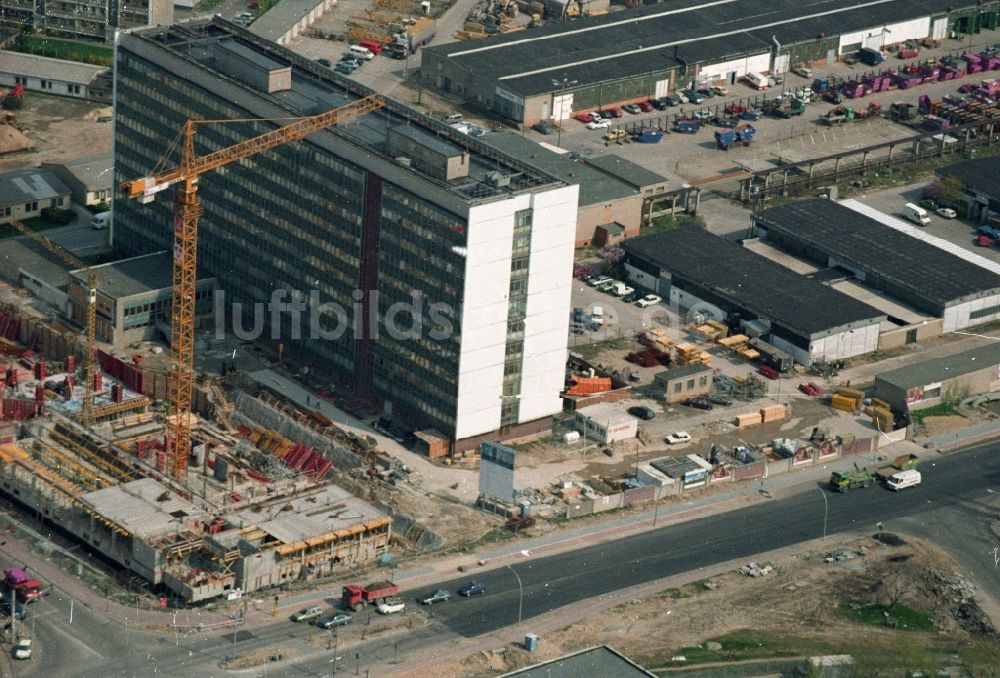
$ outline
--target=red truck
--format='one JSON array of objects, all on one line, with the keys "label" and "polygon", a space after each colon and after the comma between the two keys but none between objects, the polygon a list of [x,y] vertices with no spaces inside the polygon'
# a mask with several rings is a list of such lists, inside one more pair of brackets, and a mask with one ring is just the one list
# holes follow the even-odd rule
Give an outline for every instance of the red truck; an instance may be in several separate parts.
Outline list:
[{"label": "red truck", "polygon": [[345,585],[342,590],[342,601],[344,606],[355,611],[361,610],[368,604],[376,605],[385,599],[396,596],[399,592],[399,586],[387,581],[372,582],[364,586],[353,585]]}]

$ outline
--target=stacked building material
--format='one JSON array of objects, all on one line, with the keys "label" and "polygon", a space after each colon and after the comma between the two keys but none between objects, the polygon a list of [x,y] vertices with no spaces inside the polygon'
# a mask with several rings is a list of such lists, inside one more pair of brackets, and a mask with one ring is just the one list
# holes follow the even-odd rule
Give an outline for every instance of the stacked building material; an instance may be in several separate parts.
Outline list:
[{"label": "stacked building material", "polygon": [[735,425],[740,428],[757,425],[761,423],[761,411],[737,415],[735,419]]},{"label": "stacked building material", "polygon": [[610,378],[600,377],[585,377],[574,374],[571,378],[573,382],[564,394],[572,396],[583,396],[612,391],[612,382]]},{"label": "stacked building material", "polygon": [[768,423],[777,421],[781,421],[787,418],[788,414],[787,405],[780,404],[777,405],[766,407],[760,409],[760,417],[762,423]]},{"label": "stacked building material", "polygon": [[711,366],[712,356],[693,345],[685,343],[677,346],[677,354],[675,360],[676,365],[681,366],[695,364],[703,364],[706,366]]},{"label": "stacked building material", "polygon": [[856,399],[838,394],[834,394],[831,398],[831,406],[835,409],[842,411],[854,413],[858,411],[858,402]]}]

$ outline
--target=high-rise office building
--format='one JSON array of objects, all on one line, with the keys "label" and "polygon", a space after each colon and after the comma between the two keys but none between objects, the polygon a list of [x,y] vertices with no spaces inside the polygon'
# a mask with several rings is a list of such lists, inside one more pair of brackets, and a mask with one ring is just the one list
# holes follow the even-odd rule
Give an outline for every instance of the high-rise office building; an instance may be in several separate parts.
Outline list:
[{"label": "high-rise office building", "polygon": [[[560,411],[566,353],[577,189],[390,99],[381,109],[208,173],[200,178],[199,270],[215,278],[226,302],[216,306],[242,334],[266,324],[263,339],[281,344],[286,356],[376,402],[411,429],[436,429],[463,451],[483,437],[504,438],[544,428],[550,416]],[[208,153],[287,123],[288,118],[326,111],[373,93],[322,66],[218,20],[120,34],[117,49],[115,154],[116,182],[149,175],[166,152],[171,167],[180,159],[174,140],[187,119],[237,119],[241,122],[199,126],[195,151]],[[116,199],[113,240],[127,254],[140,254],[171,247],[173,217],[172,188],[147,205]],[[276,315],[272,300],[289,301],[300,297],[305,302]],[[266,323],[255,322],[255,303],[265,310]]]}]

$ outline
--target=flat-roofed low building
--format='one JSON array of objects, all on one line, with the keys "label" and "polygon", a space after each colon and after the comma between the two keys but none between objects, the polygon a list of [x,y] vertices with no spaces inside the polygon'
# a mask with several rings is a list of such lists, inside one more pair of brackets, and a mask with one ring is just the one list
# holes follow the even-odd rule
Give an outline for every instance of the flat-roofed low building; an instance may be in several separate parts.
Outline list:
[{"label": "flat-roofed low building", "polygon": [[[89,269],[98,277],[97,296],[97,339],[111,344],[114,349],[122,349],[133,343],[159,338],[168,339],[171,316],[173,275],[172,258],[168,252],[162,251],[93,267]],[[89,276],[85,270],[71,271],[69,285],[70,319],[81,325],[85,324]],[[202,319],[212,317],[215,278],[200,276],[197,282],[195,316]]]},{"label": "flat-roofed low building", "polygon": [[667,403],[673,403],[708,394],[712,387],[712,368],[701,363],[671,368],[655,375],[653,386],[654,391],[658,396],[662,396]]},{"label": "flat-roofed low building", "polygon": [[992,341],[981,347],[943,357],[908,365],[877,375],[875,379],[875,395],[891,404],[895,410],[902,412],[908,409],[917,409],[938,404],[943,400],[956,401],[971,396],[1000,390],[1000,343]]},{"label": "flat-roofed low building", "polygon": [[40,216],[43,210],[49,208],[69,208],[71,194],[70,189],[50,170],[39,168],[28,168],[0,174],[0,224],[5,224],[15,220],[22,220]]},{"label": "flat-roofed low building", "polygon": [[615,405],[608,403],[602,403],[576,410],[575,417],[576,426],[580,429],[587,441],[595,442],[606,445],[622,440],[634,438],[638,435],[638,419],[618,409]]},{"label": "flat-roofed low building", "polygon": [[111,154],[57,162],[41,163],[40,167],[53,173],[71,190],[73,202],[81,206],[95,206],[109,203],[112,196],[113,158]]},{"label": "flat-roofed low building", "polygon": [[19,84],[29,91],[84,99],[93,98],[98,91],[104,93],[107,87],[101,81],[101,77],[110,73],[109,67],[10,51],[4,51],[0,64],[0,86],[13,87]]}]

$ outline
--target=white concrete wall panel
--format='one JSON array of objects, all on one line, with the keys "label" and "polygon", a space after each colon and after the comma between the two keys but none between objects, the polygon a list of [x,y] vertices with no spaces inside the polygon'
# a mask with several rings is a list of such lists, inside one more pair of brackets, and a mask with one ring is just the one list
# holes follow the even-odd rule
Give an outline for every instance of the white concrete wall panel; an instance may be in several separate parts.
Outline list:
[{"label": "white concrete wall panel", "polygon": [[1000,307],[1000,295],[991,295],[965,302],[946,308],[943,318],[943,333],[952,332],[995,320],[1000,318],[1000,312],[996,312],[971,318],[973,312]]},{"label": "white concrete wall panel", "polygon": [[527,207],[529,195],[470,208],[467,232],[466,278],[463,298],[462,337],[459,365],[456,437],[463,438],[498,429],[500,424],[502,381],[504,360],[514,214],[519,209]]},{"label": "white concrete wall panel", "polygon": [[656,293],[658,290],[659,278],[653,276],[638,268],[626,263],[625,268],[628,280],[646,288],[651,289]]},{"label": "white concrete wall panel", "polygon": [[738,78],[749,72],[765,72],[771,69],[771,54],[769,50],[759,54],[728,61],[705,65],[701,69],[698,76],[700,80],[716,80],[725,78],[729,73],[736,72]]},{"label": "white concrete wall panel", "polygon": [[532,199],[533,219],[526,316],[519,421],[526,422],[561,412],[562,404],[559,394],[564,384],[568,339],[569,312],[571,304],[573,253],[579,187],[574,185],[535,194]]}]

